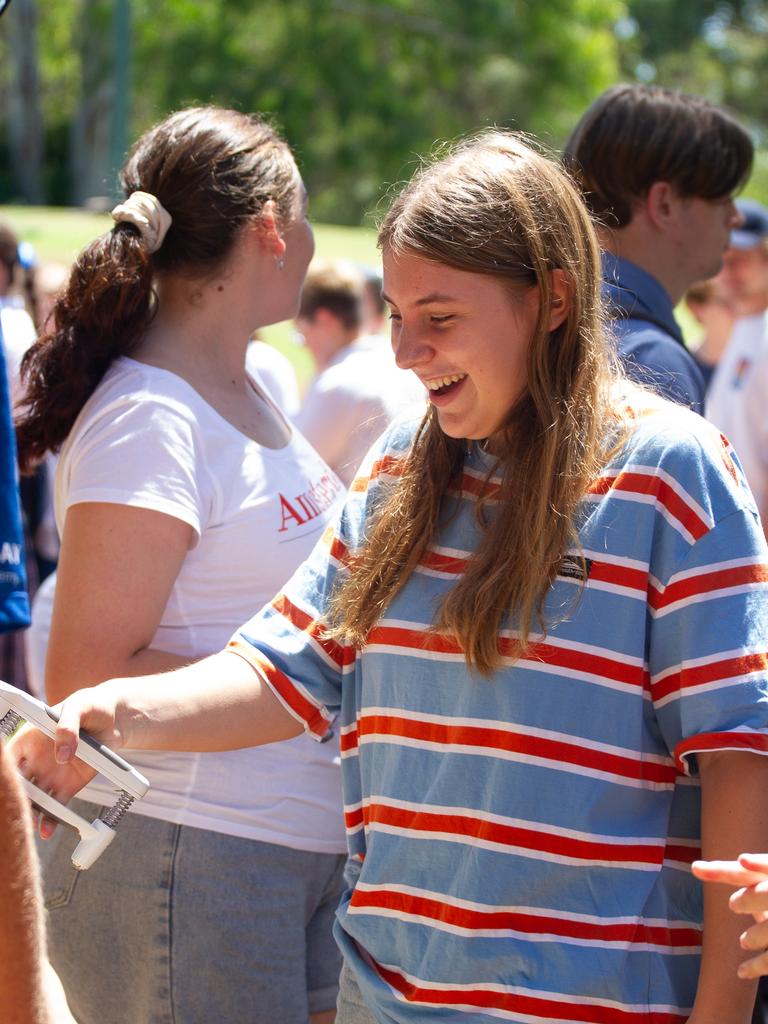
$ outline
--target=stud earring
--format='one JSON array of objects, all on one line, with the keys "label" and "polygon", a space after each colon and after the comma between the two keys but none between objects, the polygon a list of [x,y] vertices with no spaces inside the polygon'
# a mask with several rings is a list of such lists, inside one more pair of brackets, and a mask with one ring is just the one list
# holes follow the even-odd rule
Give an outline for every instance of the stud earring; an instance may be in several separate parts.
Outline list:
[{"label": "stud earring", "polygon": [[277,269],[282,271],[285,267],[285,259],[282,257],[275,257],[275,262]]}]

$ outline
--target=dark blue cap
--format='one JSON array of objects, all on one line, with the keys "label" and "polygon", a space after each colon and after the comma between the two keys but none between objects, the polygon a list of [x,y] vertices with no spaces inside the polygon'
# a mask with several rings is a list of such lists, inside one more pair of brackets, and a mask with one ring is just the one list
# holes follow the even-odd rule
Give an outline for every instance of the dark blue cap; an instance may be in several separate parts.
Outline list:
[{"label": "dark blue cap", "polygon": [[736,206],[744,219],[744,223],[730,233],[730,246],[739,249],[747,249],[759,246],[768,235],[768,209],[756,200],[745,198],[736,199]]}]

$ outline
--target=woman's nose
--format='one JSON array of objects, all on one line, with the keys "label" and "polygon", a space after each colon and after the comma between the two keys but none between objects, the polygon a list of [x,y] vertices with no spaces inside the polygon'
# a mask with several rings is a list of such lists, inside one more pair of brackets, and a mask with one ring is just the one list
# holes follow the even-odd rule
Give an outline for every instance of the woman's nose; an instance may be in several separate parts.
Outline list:
[{"label": "woman's nose", "polygon": [[400,369],[411,370],[425,363],[431,358],[433,351],[430,345],[416,332],[408,330],[401,324],[398,328],[393,328],[392,337],[392,345],[396,363]]}]

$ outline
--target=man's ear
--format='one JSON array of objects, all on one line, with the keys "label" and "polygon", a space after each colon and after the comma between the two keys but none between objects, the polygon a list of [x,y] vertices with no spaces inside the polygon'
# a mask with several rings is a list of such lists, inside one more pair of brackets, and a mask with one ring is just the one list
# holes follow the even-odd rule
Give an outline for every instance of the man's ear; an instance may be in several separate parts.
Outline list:
[{"label": "man's ear", "polygon": [[675,218],[680,198],[675,188],[669,182],[659,181],[653,183],[649,189],[642,204],[648,218],[656,229],[664,231]]},{"label": "man's ear", "polygon": [[573,289],[573,283],[571,277],[564,269],[554,269],[550,275],[550,306],[548,328],[550,332],[559,327],[565,320],[570,312]]}]

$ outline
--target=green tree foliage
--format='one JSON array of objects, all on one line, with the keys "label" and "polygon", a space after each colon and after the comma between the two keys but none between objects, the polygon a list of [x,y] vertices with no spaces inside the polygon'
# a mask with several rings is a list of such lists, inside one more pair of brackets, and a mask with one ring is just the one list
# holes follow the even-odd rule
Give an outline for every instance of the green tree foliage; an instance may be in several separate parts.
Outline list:
[{"label": "green tree foliage", "polygon": [[[623,0],[552,0],[535,4],[522,0],[236,0],[131,0],[134,28],[132,131],[134,136],[170,110],[189,103],[218,103],[271,113],[299,154],[319,219],[354,224],[375,205],[385,184],[400,181],[413,162],[437,141],[489,124],[512,126],[538,134],[557,146],[585,105],[618,74],[618,48],[612,25],[624,14]],[[103,0],[40,4],[40,52],[43,115],[52,152],[58,156],[67,136],[64,126],[83,122],[83,109],[99,92],[94,83],[83,89],[83,81],[109,52],[109,31],[89,33],[88,55],[84,55],[82,18],[104,6]],[[60,201],[65,176],[60,170],[49,179],[49,199]],[[3,87],[2,34],[0,30],[0,100]]]},{"label": "green tree foliage", "polygon": [[628,0],[627,6],[633,29],[625,40],[621,55],[622,68],[631,75],[639,70],[641,77],[668,86],[703,95],[734,110],[753,130],[759,142],[765,142],[768,129],[768,2],[764,0],[673,0]]}]

